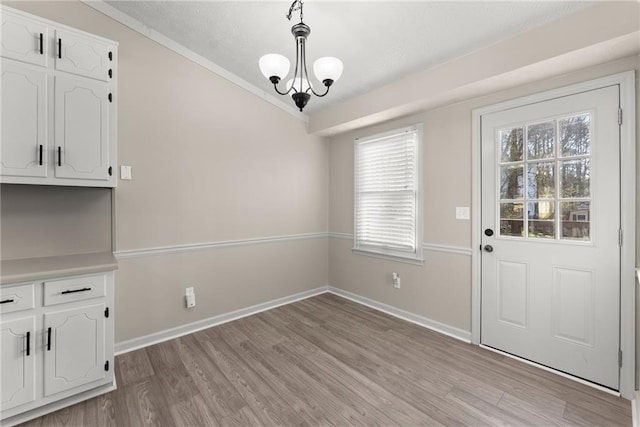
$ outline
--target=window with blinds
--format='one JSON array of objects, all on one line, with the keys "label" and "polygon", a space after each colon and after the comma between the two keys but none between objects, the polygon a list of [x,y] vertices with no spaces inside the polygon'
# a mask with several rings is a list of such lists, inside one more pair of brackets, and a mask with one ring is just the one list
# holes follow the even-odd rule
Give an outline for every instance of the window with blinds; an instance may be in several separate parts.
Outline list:
[{"label": "window with blinds", "polygon": [[421,240],[420,163],[421,126],[417,125],[374,136],[355,140],[355,196],[354,251],[364,252],[416,260],[422,260]]}]

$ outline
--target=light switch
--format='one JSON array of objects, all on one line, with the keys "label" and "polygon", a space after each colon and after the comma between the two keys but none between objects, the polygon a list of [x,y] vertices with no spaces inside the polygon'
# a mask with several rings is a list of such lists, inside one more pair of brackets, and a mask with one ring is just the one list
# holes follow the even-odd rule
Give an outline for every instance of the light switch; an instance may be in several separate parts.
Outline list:
[{"label": "light switch", "polygon": [[121,165],[121,179],[124,180],[132,180],[132,170],[131,166],[127,166]]},{"label": "light switch", "polygon": [[470,218],[470,208],[468,207],[456,207],[456,219],[469,220]]}]

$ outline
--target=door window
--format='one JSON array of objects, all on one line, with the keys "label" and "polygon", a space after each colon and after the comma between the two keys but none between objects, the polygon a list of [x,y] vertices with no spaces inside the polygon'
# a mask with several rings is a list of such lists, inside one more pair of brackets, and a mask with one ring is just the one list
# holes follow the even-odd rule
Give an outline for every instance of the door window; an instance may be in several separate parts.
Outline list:
[{"label": "door window", "polygon": [[591,116],[588,112],[566,116],[558,117],[539,123],[525,123],[498,130],[498,177],[499,181],[498,192],[499,232],[501,236],[518,237],[528,239],[569,240],[590,241],[591,231],[591,194],[590,185],[591,163]]}]

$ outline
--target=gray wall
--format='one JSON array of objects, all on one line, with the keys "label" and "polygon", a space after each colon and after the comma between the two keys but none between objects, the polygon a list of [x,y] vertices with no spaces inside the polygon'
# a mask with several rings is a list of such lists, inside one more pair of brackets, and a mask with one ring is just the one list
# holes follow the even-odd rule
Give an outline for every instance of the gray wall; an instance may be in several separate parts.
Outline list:
[{"label": "gray wall", "polygon": [[3,184],[0,187],[0,259],[7,260],[34,257],[42,257],[73,254],[111,251],[111,190],[102,188],[65,187]]}]

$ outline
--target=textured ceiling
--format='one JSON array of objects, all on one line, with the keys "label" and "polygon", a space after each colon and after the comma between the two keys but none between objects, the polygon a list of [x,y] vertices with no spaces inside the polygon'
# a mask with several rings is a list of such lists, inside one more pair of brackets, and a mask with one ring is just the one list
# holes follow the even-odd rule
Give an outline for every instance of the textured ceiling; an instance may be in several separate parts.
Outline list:
[{"label": "textured ceiling", "polygon": [[[308,0],[304,5],[304,21],[312,28],[306,48],[308,65],[321,56],[336,56],[344,62],[344,73],[325,98],[312,97],[304,113],[311,113],[407,75],[447,61],[587,7],[594,3],[578,1],[417,1],[408,2],[388,1],[334,1]],[[295,57],[295,46],[290,26],[299,20],[297,13],[290,23],[285,17],[291,1],[117,1],[107,0],[108,4],[195,52],[264,91],[272,93],[271,85],[258,70],[258,59],[265,53],[279,53],[288,57],[293,64]],[[314,87],[321,87],[321,83],[315,82]]]}]

